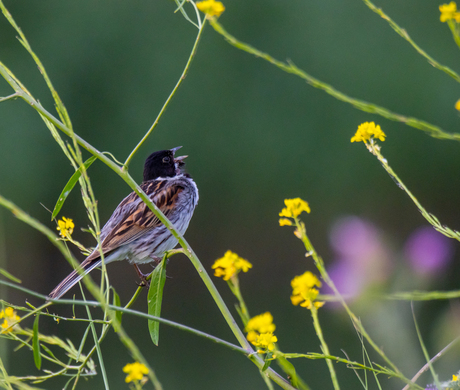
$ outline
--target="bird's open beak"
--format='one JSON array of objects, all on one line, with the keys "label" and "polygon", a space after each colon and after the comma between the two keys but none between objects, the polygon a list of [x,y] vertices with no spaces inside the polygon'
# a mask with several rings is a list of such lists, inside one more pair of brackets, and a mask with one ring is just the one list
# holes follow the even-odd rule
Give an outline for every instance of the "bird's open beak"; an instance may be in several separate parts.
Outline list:
[{"label": "bird's open beak", "polygon": [[[181,156],[173,159],[176,165],[176,167],[181,167],[185,164],[183,160],[188,157],[186,154],[185,156]],[[175,152],[181,148],[183,147],[181,146],[173,148],[171,150],[173,154],[174,157],[175,153]]]},{"label": "bird's open beak", "polygon": [[184,165],[186,163],[183,160],[188,157],[186,154],[185,156],[181,156],[174,159],[175,163],[179,165],[180,166]]},{"label": "bird's open beak", "polygon": [[174,156],[177,150],[180,150],[178,149],[182,148],[182,146],[180,146],[170,149],[172,151],[173,155]]}]

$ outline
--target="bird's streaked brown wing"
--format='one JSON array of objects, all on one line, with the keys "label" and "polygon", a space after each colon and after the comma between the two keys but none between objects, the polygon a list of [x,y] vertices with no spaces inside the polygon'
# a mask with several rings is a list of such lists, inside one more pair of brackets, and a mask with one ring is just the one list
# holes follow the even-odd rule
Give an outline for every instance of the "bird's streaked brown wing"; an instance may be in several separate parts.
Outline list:
[{"label": "bird's streaked brown wing", "polygon": [[[103,253],[106,254],[121,246],[131,242],[143,234],[148,229],[152,229],[162,224],[159,220],[144,202],[140,201],[137,194],[134,192],[123,200],[117,208],[129,208],[129,204],[133,202],[138,202],[138,205],[134,211],[124,216],[107,235],[101,244]],[[163,213],[167,218],[177,201],[179,194],[185,189],[179,185],[167,185],[166,181],[161,180],[159,181],[154,181],[142,184],[141,187]],[[86,260],[90,261],[99,258],[101,252],[96,249]]]}]

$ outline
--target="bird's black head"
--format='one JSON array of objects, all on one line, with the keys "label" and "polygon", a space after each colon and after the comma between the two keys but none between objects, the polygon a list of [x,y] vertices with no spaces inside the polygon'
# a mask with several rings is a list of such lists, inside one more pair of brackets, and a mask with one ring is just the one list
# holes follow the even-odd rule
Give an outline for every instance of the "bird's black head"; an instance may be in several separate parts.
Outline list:
[{"label": "bird's black head", "polygon": [[158,151],[153,153],[146,159],[144,167],[143,180],[146,181],[154,180],[160,177],[173,177],[181,173],[181,168],[184,164],[183,159],[188,156],[182,156],[175,158],[174,157],[175,152],[182,147],[177,147],[169,150],[164,150]]}]

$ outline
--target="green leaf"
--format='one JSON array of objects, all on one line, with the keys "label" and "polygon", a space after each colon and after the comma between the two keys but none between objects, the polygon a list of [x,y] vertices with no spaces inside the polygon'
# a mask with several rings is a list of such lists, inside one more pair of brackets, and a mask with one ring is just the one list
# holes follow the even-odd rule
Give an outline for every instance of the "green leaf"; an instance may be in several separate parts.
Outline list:
[{"label": "green leaf", "polygon": [[[121,303],[119,295],[116,293],[115,289],[112,288],[113,292],[113,305],[119,307],[121,307]],[[123,313],[119,311],[116,311],[115,316],[121,326],[122,316]],[[115,332],[117,332],[118,328],[116,328],[114,327]]]},{"label": "green leaf", "polygon": [[39,314],[37,313],[33,326],[33,337],[32,342],[34,361],[36,366],[40,371],[41,365],[41,356],[40,352],[39,335]]},{"label": "green leaf", "polygon": [[[163,294],[163,290],[165,282],[166,276],[166,258],[164,257],[162,261],[154,270],[152,274],[148,296],[148,314],[155,316],[160,317],[161,311],[161,306]],[[160,325],[158,321],[149,320],[148,322],[149,332],[152,340],[155,345],[158,346],[159,336],[159,325]]]},{"label": "green leaf", "polygon": [[263,372],[268,369],[271,364],[271,363],[273,359],[273,353],[271,352],[267,352],[266,357],[265,355],[265,360],[264,365],[261,370]]},{"label": "green leaf", "polygon": [[5,270],[1,268],[0,269],[0,274],[13,281],[14,282],[18,283],[22,283],[20,279],[17,278]]},{"label": "green leaf", "polygon": [[294,387],[299,388],[299,382],[294,365],[287,360],[284,356],[280,355],[277,354],[277,361],[285,373],[287,373],[291,383]]},{"label": "green leaf", "polygon": [[[61,209],[65,201],[79,179],[82,173],[82,168],[80,167],[71,177],[62,191],[56,204],[52,214],[52,219],[53,221]],[[91,165],[97,158],[96,156],[92,156],[84,163],[85,169],[88,169]]]}]

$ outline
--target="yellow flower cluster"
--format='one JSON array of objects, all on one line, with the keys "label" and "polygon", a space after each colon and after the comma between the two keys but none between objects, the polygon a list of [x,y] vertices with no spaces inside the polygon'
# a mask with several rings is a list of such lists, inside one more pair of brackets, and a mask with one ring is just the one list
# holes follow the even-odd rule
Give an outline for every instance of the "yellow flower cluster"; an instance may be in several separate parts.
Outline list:
[{"label": "yellow flower cluster", "polygon": [[130,363],[126,364],[123,368],[123,372],[127,373],[128,374],[125,379],[126,384],[127,383],[135,381],[140,381],[144,380],[144,374],[147,375],[149,371],[147,367],[145,365],[138,362],[133,362],[135,363]]},{"label": "yellow flower cluster", "polygon": [[272,335],[276,328],[275,324],[273,322],[273,317],[270,312],[266,312],[250,319],[245,329],[246,332],[248,332],[247,338],[252,344],[261,349],[259,352],[263,353],[265,350],[272,351],[275,349],[274,343],[278,341],[276,336]]},{"label": "yellow flower cluster", "polygon": [[1,325],[1,329],[7,331],[5,332],[9,332],[12,330],[11,325],[20,320],[20,317],[17,315],[15,310],[11,307],[7,307],[7,308],[1,311],[0,314],[0,319],[4,319],[3,323]]},{"label": "yellow flower cluster", "polygon": [[223,257],[216,260],[212,266],[213,269],[215,269],[215,276],[219,277],[223,276],[223,280],[228,280],[239,272],[241,271],[246,272],[251,268],[252,268],[252,264],[246,260],[240,257],[235,253],[228,250]]},{"label": "yellow flower cluster", "polygon": [[260,353],[264,353],[268,350],[269,351],[273,351],[275,348],[275,344],[278,340],[276,336],[271,333],[264,333],[259,335],[258,335],[256,340],[252,342],[257,348],[259,348],[258,352]]},{"label": "yellow flower cluster", "polygon": [[291,199],[285,199],[284,202],[286,207],[282,209],[278,216],[284,217],[288,217],[287,218],[281,218],[279,221],[280,226],[291,226],[292,222],[288,218],[296,218],[304,211],[308,213],[311,211],[308,203],[300,198],[295,198]]},{"label": "yellow flower cluster", "polygon": [[297,276],[291,281],[291,285],[293,292],[291,297],[291,301],[293,305],[299,305],[306,308],[310,309],[314,306],[318,308],[324,305],[324,302],[315,301],[319,293],[315,286],[320,288],[322,284],[318,278],[314,274],[307,270],[303,275]]},{"label": "yellow flower cluster", "polygon": [[448,4],[444,4],[439,6],[439,9],[441,13],[440,17],[440,21],[443,22],[454,19],[456,22],[460,22],[460,12],[457,12],[457,6],[455,2],[452,1]]},{"label": "yellow flower cluster", "polygon": [[378,139],[385,142],[386,134],[382,131],[380,126],[375,124],[374,122],[366,122],[359,125],[358,129],[354,136],[351,138],[351,142],[365,142],[371,139]]},{"label": "yellow flower cluster", "polygon": [[258,334],[263,333],[273,333],[277,327],[273,323],[273,317],[269,311],[265,313],[261,314],[250,319],[245,329],[246,332],[248,332],[247,339],[252,342],[257,338]]},{"label": "yellow flower cluster", "polygon": [[57,230],[61,231],[59,232],[60,235],[65,238],[70,237],[73,232],[73,230],[75,226],[72,219],[64,217],[63,216],[62,220],[58,220],[58,225]]},{"label": "yellow flower cluster", "polygon": [[222,2],[213,0],[205,0],[200,2],[196,3],[197,8],[208,16],[213,17],[215,16],[218,17],[225,11],[225,8]]}]

